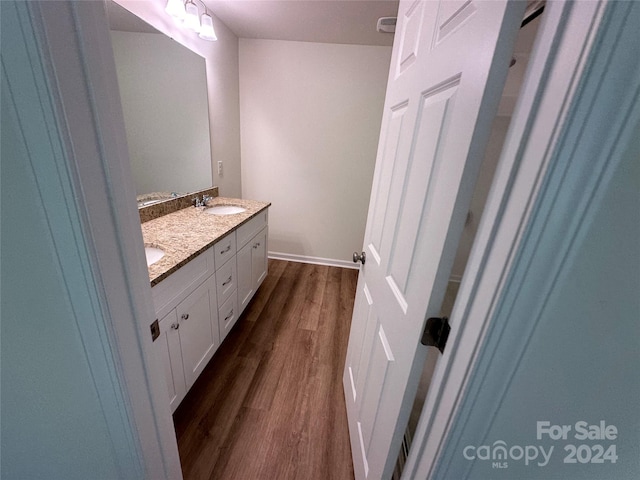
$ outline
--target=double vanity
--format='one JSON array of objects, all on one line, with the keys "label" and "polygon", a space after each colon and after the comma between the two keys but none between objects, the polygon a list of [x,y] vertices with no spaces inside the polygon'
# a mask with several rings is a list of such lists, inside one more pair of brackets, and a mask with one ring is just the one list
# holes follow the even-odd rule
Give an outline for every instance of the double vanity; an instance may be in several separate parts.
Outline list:
[{"label": "double vanity", "polygon": [[[161,33],[118,4],[110,1],[108,5],[111,33],[111,40],[126,131],[132,175],[135,185],[154,305],[157,320],[150,326],[157,357],[163,364],[173,412],[227,335],[265,277],[267,270],[268,203],[219,197],[217,187],[213,187],[209,110],[207,68],[205,58]],[[221,149],[217,156],[230,158],[236,155],[223,154]],[[221,175],[222,162],[218,161],[218,175]]]},{"label": "double vanity", "polygon": [[249,200],[216,197],[207,202],[207,207],[187,207],[142,223],[142,229],[152,290],[152,296],[158,324],[152,327],[156,337],[153,344],[157,357],[163,364],[172,412],[177,407],[227,335],[267,275],[268,203]]}]

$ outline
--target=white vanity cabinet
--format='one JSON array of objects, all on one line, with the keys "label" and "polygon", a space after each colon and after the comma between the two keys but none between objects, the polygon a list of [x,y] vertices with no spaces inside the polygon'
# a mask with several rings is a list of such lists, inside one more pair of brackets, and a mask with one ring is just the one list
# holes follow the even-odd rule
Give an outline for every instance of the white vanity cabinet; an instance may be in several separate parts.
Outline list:
[{"label": "white vanity cabinet", "polygon": [[267,255],[268,249],[268,211],[265,210],[237,229],[237,244],[238,248],[237,259],[238,281],[238,301],[240,313],[242,313],[267,275],[268,263]]},{"label": "white vanity cabinet", "polygon": [[193,260],[160,283],[151,289],[157,314],[159,318],[160,336],[154,341],[154,347],[163,364],[172,411],[174,411],[214,354],[220,344],[218,324],[217,290],[214,272],[214,253],[212,248]]},{"label": "white vanity cabinet", "polygon": [[213,246],[177,270],[152,288],[152,295],[159,326],[159,335],[152,346],[163,365],[172,412],[175,410],[231,329],[267,274],[267,210],[264,210],[238,228],[217,241]]}]

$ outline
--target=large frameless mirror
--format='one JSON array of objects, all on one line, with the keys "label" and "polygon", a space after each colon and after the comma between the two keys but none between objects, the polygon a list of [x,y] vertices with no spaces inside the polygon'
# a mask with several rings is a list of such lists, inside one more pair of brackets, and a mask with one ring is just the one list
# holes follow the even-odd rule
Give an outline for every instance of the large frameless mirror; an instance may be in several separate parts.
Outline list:
[{"label": "large frameless mirror", "polygon": [[113,49],[124,116],[128,147],[139,207],[212,187],[211,153],[205,59],[161,33],[121,6],[112,1],[107,3]]}]

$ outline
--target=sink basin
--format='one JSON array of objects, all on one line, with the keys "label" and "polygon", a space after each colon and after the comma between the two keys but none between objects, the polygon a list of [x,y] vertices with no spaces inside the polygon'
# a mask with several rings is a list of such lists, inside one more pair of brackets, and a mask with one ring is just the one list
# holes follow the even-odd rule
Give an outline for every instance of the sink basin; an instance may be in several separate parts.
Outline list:
[{"label": "sink basin", "polygon": [[164,251],[158,248],[154,247],[145,246],[145,254],[146,258],[147,266],[149,266],[155,263],[161,259],[165,255]]},{"label": "sink basin", "polygon": [[220,215],[229,215],[241,213],[246,211],[246,209],[242,207],[234,205],[218,205],[205,209],[205,212],[209,214]]}]

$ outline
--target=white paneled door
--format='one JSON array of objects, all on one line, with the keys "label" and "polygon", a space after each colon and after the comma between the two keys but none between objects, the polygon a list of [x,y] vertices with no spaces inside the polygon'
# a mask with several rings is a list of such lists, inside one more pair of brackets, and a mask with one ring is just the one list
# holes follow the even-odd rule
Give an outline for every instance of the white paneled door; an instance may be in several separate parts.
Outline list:
[{"label": "white paneled door", "polygon": [[526,2],[460,0],[456,1],[401,1],[391,63],[364,245],[366,263],[361,267],[343,380],[356,478],[390,479],[427,352],[420,342],[426,317],[438,316],[477,175],[504,83],[514,42]]}]

